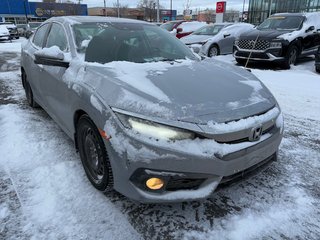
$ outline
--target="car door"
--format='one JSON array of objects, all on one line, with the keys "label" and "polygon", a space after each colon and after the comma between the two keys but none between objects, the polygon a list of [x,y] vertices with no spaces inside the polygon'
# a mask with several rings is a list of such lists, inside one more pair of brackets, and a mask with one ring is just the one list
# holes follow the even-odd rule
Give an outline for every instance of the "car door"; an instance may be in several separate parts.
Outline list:
[{"label": "car door", "polygon": [[[42,78],[40,82],[40,86],[47,108],[46,109],[51,116],[61,127],[64,131],[69,132],[67,126],[65,117],[69,114],[70,110],[70,106],[68,105],[69,99],[69,95],[70,91],[67,84],[63,79],[63,76],[67,68],[55,66],[43,66],[43,71]],[[57,22],[53,22],[48,35],[45,47],[48,48],[55,46],[59,47],[60,50],[64,52],[65,56],[70,55],[70,48],[66,32],[63,25]]]},{"label": "car door", "polygon": [[[308,53],[306,52],[313,51],[317,51],[316,50],[320,43],[320,31],[317,31],[318,28],[320,28],[319,24],[319,20],[315,17],[317,16],[311,15],[313,16],[308,16],[304,24],[303,31],[304,36],[302,46],[303,44],[303,52]],[[313,29],[310,29],[310,27],[313,27]]]},{"label": "car door", "polygon": [[232,53],[233,46],[234,40],[235,42],[234,30],[234,26],[229,26],[225,28],[221,30],[222,31],[218,34],[221,34],[221,39],[218,44],[220,48],[220,54],[225,54]]},{"label": "car door", "polygon": [[27,81],[28,81],[33,91],[33,94],[36,101],[38,103],[42,106],[44,106],[44,103],[42,95],[40,88],[40,80],[42,77],[43,69],[43,65],[39,65],[34,63],[35,57],[34,58],[34,53],[43,47],[48,32],[50,28],[50,24],[48,23],[42,26],[35,32],[34,36],[30,40],[25,47],[22,48],[22,57],[24,64],[24,69],[26,73],[27,77]]}]

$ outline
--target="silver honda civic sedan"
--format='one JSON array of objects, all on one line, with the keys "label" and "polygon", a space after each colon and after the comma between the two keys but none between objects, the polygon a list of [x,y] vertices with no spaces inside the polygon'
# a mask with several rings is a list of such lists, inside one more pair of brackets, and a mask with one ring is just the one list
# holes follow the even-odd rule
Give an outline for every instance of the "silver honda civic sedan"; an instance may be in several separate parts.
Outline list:
[{"label": "silver honda civic sedan", "polygon": [[283,132],[283,120],[281,111],[275,99],[266,87],[253,75],[244,69],[211,59],[202,59],[193,54],[188,47],[167,32],[152,24],[134,20],[99,17],[56,17],[44,22],[22,48],[21,70],[22,80],[28,102],[31,107],[41,106],[73,140],[80,156],[86,175],[95,188],[102,191],[114,189],[132,199],[142,202],[166,202],[191,200],[209,197],[217,187],[236,180],[244,175],[259,172],[276,159]]}]

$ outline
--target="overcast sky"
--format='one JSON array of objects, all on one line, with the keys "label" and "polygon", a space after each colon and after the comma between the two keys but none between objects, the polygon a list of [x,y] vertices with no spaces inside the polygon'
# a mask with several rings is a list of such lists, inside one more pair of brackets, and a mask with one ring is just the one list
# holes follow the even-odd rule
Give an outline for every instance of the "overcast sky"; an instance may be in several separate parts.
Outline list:
[{"label": "overcast sky", "polygon": [[[215,7],[217,0],[191,0],[191,9],[194,9],[199,8],[197,9],[214,8],[215,10]],[[227,4],[227,10],[234,9],[242,11],[244,0],[226,0]],[[83,0],[82,3],[87,4],[89,8],[90,7],[103,6],[103,0]],[[182,12],[185,4],[186,0],[172,0],[173,5],[173,9],[177,9],[180,12]],[[140,1],[138,0],[119,0],[121,4],[126,4],[130,7],[136,7],[137,5]],[[159,0],[161,5],[169,9],[170,7],[170,0]],[[106,0],[107,4],[107,6],[112,6],[115,1],[116,3],[116,0]],[[246,5],[245,10],[247,10],[249,0],[245,0]],[[72,0],[75,1],[77,0]]]}]

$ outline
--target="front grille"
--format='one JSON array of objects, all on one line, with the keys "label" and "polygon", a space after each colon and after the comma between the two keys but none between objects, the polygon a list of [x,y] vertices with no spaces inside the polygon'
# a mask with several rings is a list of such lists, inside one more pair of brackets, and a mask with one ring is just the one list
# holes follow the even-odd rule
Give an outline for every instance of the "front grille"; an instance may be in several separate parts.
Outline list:
[{"label": "front grille", "polygon": [[243,52],[237,51],[235,55],[236,57],[240,57],[249,58],[249,55],[251,59],[255,58],[256,59],[263,59],[261,60],[265,59],[268,60],[269,58],[269,56],[268,55],[264,53],[260,53],[252,52],[250,56],[250,52]]},{"label": "front grille", "polygon": [[269,48],[270,46],[270,42],[265,40],[257,40],[255,43],[255,40],[239,40],[238,42],[238,46],[240,49],[255,50],[265,50]]},{"label": "front grille", "polygon": [[260,172],[264,170],[273,162],[277,160],[277,158],[276,154],[274,154],[257,164],[252,166],[249,168],[235,174],[225,177],[223,177],[219,185],[219,187],[222,187],[237,182],[242,179],[245,179]]},{"label": "front grille", "polygon": [[195,190],[199,188],[199,186],[207,179],[200,179],[182,178],[171,178],[168,182],[166,186],[166,190],[168,191],[185,190]]}]

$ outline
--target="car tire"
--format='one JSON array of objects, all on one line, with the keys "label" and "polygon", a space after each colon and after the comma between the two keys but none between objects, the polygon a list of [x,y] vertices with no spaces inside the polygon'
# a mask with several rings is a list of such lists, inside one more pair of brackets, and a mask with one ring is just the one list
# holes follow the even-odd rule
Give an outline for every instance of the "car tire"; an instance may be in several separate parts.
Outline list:
[{"label": "car tire", "polygon": [[105,192],[109,191],[113,189],[113,176],[111,166],[106,148],[102,138],[97,128],[93,122],[88,115],[82,115],[78,121],[76,128],[76,138],[77,142],[81,160],[86,174],[89,180],[95,188],[101,191]]},{"label": "car tire", "polygon": [[18,36],[19,37],[14,37],[17,39],[21,38]]},{"label": "car tire", "polygon": [[213,45],[209,48],[208,55],[208,57],[211,57],[220,55],[220,52],[219,47],[215,44]]},{"label": "car tire", "polygon": [[320,73],[320,66],[316,66],[315,68],[316,72]]},{"label": "car tire", "polygon": [[39,106],[35,100],[34,101],[33,93],[32,89],[28,81],[27,80],[25,73],[22,82],[23,80],[23,83],[24,87],[27,101],[29,106],[33,108],[38,108]]},{"label": "car tire", "polygon": [[284,63],[282,65],[283,68],[286,69],[290,69],[291,65],[295,65],[298,58],[299,52],[299,50],[297,46],[295,45],[290,45],[288,49],[287,54],[286,54]]},{"label": "car tire", "polygon": [[243,66],[244,65],[245,65],[247,60],[238,58],[235,58],[235,59],[238,64]]}]

